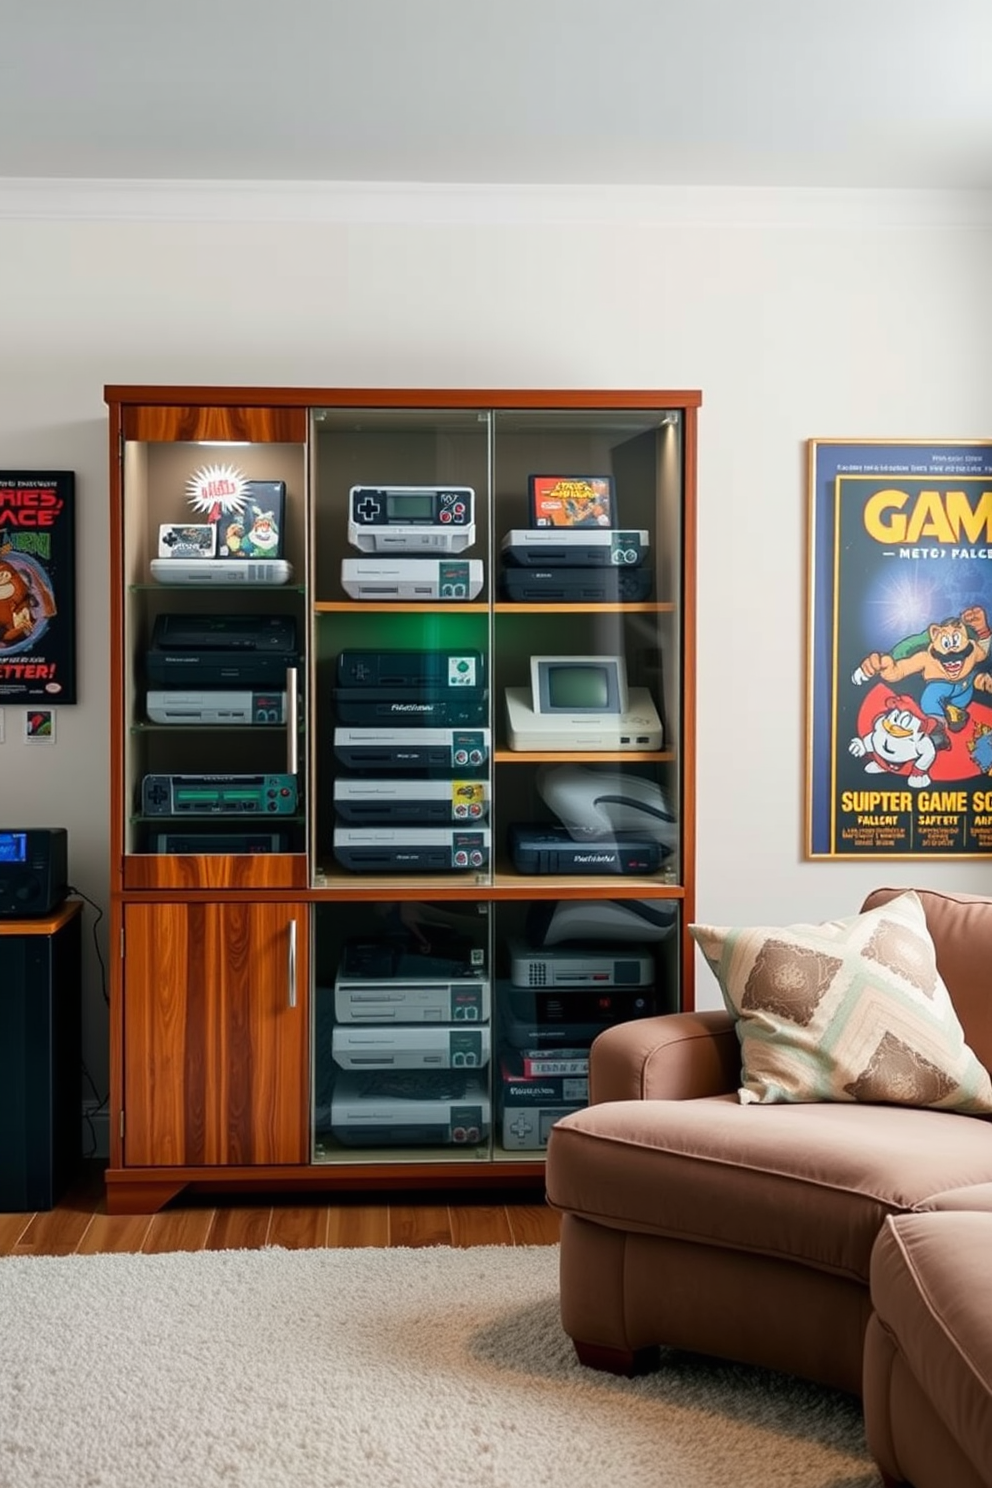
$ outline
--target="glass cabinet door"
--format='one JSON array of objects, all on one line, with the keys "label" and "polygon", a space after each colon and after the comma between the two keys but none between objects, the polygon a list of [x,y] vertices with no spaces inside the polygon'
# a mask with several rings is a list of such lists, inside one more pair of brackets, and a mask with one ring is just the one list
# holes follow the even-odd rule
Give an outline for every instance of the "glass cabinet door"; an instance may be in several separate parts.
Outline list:
[{"label": "glass cabinet door", "polygon": [[504,850],[497,883],[511,886],[528,877],[585,895],[605,886],[629,896],[681,881],[682,497],[680,426],[678,413],[580,410],[497,411],[495,418],[494,504],[497,554],[493,681],[495,730],[494,831]]},{"label": "glass cabinet door", "polygon": [[312,766],[314,786],[313,857],[317,887],[351,886],[364,879],[372,892],[391,880],[408,888],[461,888],[490,883],[492,854],[489,550],[490,417],[480,410],[412,408],[317,409],[313,419],[314,661],[316,712]]},{"label": "glass cabinet door", "polygon": [[[184,409],[130,409],[122,453],[124,600],[123,609],[124,703],[122,838],[126,887],[238,885],[282,887],[306,883],[304,771],[307,613],[304,603],[307,549],[305,440],[284,437],[306,427],[300,410],[275,410],[247,409],[240,441],[185,437]],[[195,410],[208,432],[210,410]]]}]

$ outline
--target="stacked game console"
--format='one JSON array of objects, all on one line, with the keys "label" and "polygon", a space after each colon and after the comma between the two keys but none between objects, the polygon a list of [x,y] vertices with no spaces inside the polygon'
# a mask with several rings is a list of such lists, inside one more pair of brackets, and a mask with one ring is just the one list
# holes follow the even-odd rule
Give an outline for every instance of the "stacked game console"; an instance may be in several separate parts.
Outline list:
[{"label": "stacked game console", "polygon": [[484,951],[466,938],[441,932],[430,928],[430,951],[418,950],[408,936],[356,937],[346,941],[333,989],[318,989],[318,1009],[333,996],[332,1058],[334,1070],[329,1112],[323,1118],[335,1140],[348,1147],[411,1146],[473,1147],[487,1141],[492,1120],[487,1068],[490,1062],[490,986],[485,974]]},{"label": "stacked game console", "polygon": [[[214,519],[201,522],[160,524],[157,557],[151,561],[151,576],[159,583],[204,586],[253,584],[282,585],[292,578],[292,567],[283,556],[285,482],[277,480],[243,480],[231,498],[217,504],[219,509]],[[209,505],[209,498],[193,497],[195,505]]]},{"label": "stacked game console", "polygon": [[[218,614],[165,614],[157,615],[145,661],[147,714],[152,723],[170,725],[246,725],[259,728],[293,725],[292,688],[298,662],[296,623],[291,615]],[[297,811],[297,778],[288,773],[233,774],[207,772],[144,775],[141,785],[140,813],[157,821],[148,843],[152,852],[245,854],[287,851],[289,835],[279,827]]]},{"label": "stacked game console", "polygon": [[650,541],[646,530],[624,530],[615,525],[615,508],[612,477],[532,475],[529,479],[531,528],[510,530],[501,542],[500,592],[505,599],[521,603],[633,603],[650,598],[654,578],[646,564]]},{"label": "stacked game console", "polygon": [[401,601],[472,601],[480,594],[485,579],[482,561],[461,556],[475,541],[474,490],[469,487],[363,485],[350,488],[348,538],[363,556],[342,560],[341,585],[351,598],[376,602]]},{"label": "stacked game console", "polygon": [[[544,1149],[553,1123],[588,1103],[588,1051],[596,1035],[612,1024],[650,1015],[656,1010],[655,965],[649,946],[630,942],[622,947],[606,942],[592,943],[535,946],[519,942],[510,943],[510,981],[498,985],[500,1052],[497,1096],[503,1147],[508,1150]],[[585,927],[595,929],[597,905],[591,902],[583,906]]]},{"label": "stacked game console", "polygon": [[488,765],[490,744],[484,655],[475,649],[341,651],[337,660],[334,745],[336,760],[348,770],[334,780],[333,856],[342,867],[357,872],[479,872],[488,865],[490,850]]}]

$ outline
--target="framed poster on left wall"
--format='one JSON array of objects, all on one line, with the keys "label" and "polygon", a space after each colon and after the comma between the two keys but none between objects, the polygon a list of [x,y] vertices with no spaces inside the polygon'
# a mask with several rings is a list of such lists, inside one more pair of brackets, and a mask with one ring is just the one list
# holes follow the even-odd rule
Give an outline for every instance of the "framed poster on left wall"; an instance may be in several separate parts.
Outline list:
[{"label": "framed poster on left wall", "polygon": [[847,441],[826,439],[809,441],[808,634],[806,801],[806,857],[813,858],[986,856],[992,848],[992,442],[932,441]]},{"label": "framed poster on left wall", "polygon": [[0,705],[44,703],[50,707],[77,702],[75,616],[74,473],[70,471],[0,471]]}]

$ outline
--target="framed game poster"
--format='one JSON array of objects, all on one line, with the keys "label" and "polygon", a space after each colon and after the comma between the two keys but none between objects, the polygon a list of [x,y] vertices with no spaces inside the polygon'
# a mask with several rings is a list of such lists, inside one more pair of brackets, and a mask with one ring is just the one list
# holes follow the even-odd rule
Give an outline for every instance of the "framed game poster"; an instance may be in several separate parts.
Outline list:
[{"label": "framed game poster", "polygon": [[992,854],[992,443],[949,441],[809,441],[808,655],[806,795],[807,857],[960,857]]},{"label": "framed game poster", "polygon": [[0,705],[43,703],[49,707],[76,703],[74,556],[74,472],[0,471]]}]

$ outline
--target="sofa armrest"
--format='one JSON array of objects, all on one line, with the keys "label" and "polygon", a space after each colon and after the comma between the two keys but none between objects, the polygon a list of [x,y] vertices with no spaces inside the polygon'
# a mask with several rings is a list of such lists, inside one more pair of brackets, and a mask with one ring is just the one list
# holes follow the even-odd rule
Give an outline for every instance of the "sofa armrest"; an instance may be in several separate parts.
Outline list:
[{"label": "sofa armrest", "polygon": [[732,1093],[739,1087],[741,1074],[740,1045],[732,1017],[723,1010],[671,1014],[633,1020],[606,1029],[595,1038],[590,1055],[590,1103],[644,1099],[689,1099]]}]

